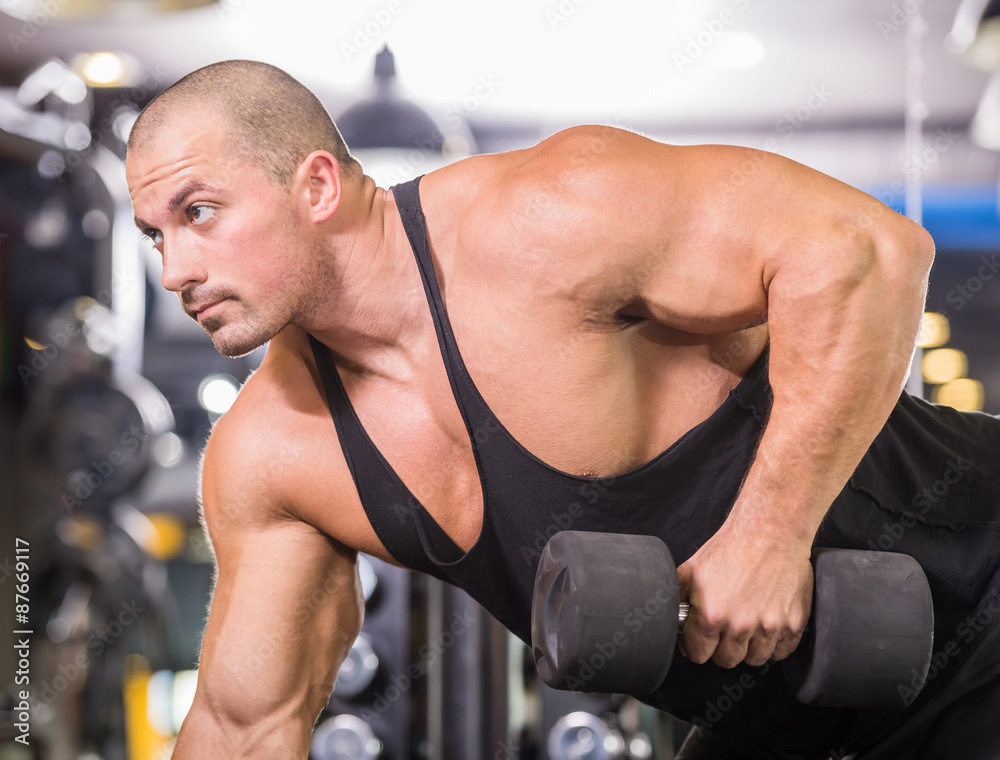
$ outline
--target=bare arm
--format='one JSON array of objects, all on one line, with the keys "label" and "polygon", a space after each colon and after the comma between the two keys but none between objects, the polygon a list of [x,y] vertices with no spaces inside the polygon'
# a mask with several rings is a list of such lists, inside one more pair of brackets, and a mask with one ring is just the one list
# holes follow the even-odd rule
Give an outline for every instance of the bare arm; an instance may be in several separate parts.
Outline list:
[{"label": "bare arm", "polygon": [[674,147],[606,128],[587,128],[553,138],[551,149],[538,160],[551,178],[538,194],[556,194],[562,202],[544,206],[569,249],[589,252],[576,264],[593,282],[588,298],[604,299],[621,313],[645,317],[688,332],[711,334],[732,332],[767,321],[770,337],[770,380],[774,395],[772,413],[754,461],[727,523],[679,572],[694,609],[682,642],[690,659],[732,666],[745,658],[751,665],[786,656],[796,647],[808,615],[811,590],[810,547],[823,517],[889,415],[900,393],[913,351],[934,247],[928,235],[918,227],[863,193],[804,166],[772,154],[726,146]]},{"label": "bare arm", "polygon": [[217,559],[218,574],[200,660],[198,686],[193,706],[183,725],[173,757],[181,760],[210,757],[275,759],[307,758],[314,721],[329,697],[337,671],[360,628],[363,609],[356,574],[356,553],[301,522],[286,518],[270,499],[266,464],[256,467],[254,450],[222,419],[215,429],[205,455],[202,490],[205,519]]},{"label": "bare arm", "polygon": [[718,664],[733,665],[744,659],[754,666],[792,653],[808,617],[812,580],[808,559],[820,522],[894,408],[909,367],[926,292],[926,279],[934,249],[924,231],[861,193],[790,162],[768,156],[761,158],[759,181],[747,188],[751,197],[722,211],[755,219],[750,228],[756,233],[747,246],[763,294],[771,342],[769,374],[774,397],[772,412],[753,463],[730,516],[718,535],[695,556],[682,575],[693,603],[699,610],[698,622],[684,638],[687,653],[697,662],[713,657]]}]

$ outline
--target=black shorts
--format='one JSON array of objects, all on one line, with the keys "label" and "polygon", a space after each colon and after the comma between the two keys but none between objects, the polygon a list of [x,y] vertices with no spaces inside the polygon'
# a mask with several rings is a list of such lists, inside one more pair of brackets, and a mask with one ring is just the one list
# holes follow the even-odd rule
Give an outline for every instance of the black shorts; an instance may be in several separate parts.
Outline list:
[{"label": "black shorts", "polygon": [[693,728],[676,760],[998,760],[1000,756],[1000,666],[1000,626],[992,626],[977,648],[961,666],[948,676],[946,686],[916,709],[907,711],[907,718],[900,725],[875,727],[868,736],[848,737],[846,741],[854,747],[833,746],[815,753],[802,754],[778,748],[772,743],[738,739],[697,727]]},{"label": "black shorts", "polygon": [[[773,758],[783,760],[823,760],[855,757],[859,760],[1000,760],[1000,463],[1000,417],[956,411],[904,396],[831,509],[817,535],[817,546],[902,552],[915,557],[927,573],[935,605],[935,654],[925,683],[900,684],[900,709],[879,712],[846,710],[836,714],[773,702],[790,731],[727,731],[724,722],[693,731],[680,756],[684,760],[716,758]],[[815,718],[816,740],[810,741],[808,725]]]}]

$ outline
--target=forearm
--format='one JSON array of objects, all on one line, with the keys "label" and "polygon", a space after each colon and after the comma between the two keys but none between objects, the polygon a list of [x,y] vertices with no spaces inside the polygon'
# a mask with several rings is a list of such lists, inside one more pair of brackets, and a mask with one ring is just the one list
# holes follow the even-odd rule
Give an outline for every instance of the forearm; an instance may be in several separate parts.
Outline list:
[{"label": "forearm", "polygon": [[846,238],[856,248],[838,251],[828,239],[816,244],[832,247],[826,255],[804,256],[776,271],[767,285],[771,347],[769,373],[774,396],[771,415],[754,461],[731,516],[731,528],[750,529],[759,537],[810,544],[825,514],[888,417],[898,399],[911,359],[924,301],[929,260],[927,237],[904,224],[900,234],[878,240],[858,233]]},{"label": "forearm", "polygon": [[308,757],[312,723],[275,720],[243,725],[222,719],[196,701],[186,718],[177,739],[172,760],[201,760],[208,757],[221,759],[236,758],[250,760],[304,760]]}]

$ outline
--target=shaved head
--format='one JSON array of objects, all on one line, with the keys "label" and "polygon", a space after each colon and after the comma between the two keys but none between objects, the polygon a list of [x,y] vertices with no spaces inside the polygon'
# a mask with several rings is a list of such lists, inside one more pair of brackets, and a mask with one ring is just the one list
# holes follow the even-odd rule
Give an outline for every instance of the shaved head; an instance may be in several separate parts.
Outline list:
[{"label": "shaved head", "polygon": [[309,89],[279,68],[260,62],[245,60],[231,60],[208,65],[185,76],[151,101],[137,119],[129,137],[128,153],[140,153],[153,144],[162,127],[201,109],[209,109],[223,118],[229,127],[227,139],[230,156],[256,165],[287,189],[291,178],[301,161],[314,150],[325,150],[335,157],[344,176],[361,176],[361,166],[351,155],[342,137],[322,103]]}]

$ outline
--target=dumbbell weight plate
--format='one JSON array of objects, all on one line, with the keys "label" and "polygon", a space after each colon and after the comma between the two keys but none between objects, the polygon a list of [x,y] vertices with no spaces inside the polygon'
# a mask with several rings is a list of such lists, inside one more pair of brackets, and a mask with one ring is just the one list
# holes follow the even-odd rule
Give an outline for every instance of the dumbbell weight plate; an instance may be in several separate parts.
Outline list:
[{"label": "dumbbell weight plate", "polygon": [[652,692],[665,678],[676,641],[678,617],[678,591],[676,569],[665,544],[657,537],[564,531],[552,537],[543,551],[537,571],[532,604],[532,636],[534,661],[541,679],[552,688],[576,691],[624,693],[638,695]]},{"label": "dumbbell weight plate", "polygon": [[836,707],[884,709],[890,706],[905,706],[899,687],[911,685],[917,675],[921,684],[929,668],[933,646],[933,606],[929,586],[921,566],[907,554],[817,548],[814,552],[815,587],[810,625],[800,645],[784,663],[786,681],[798,699],[804,703]]}]

